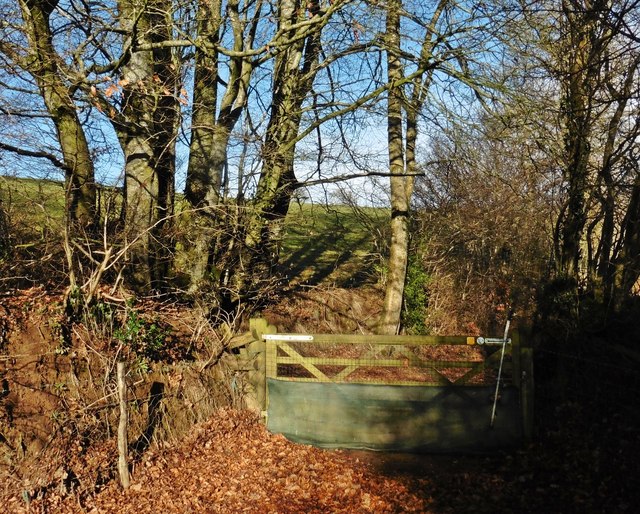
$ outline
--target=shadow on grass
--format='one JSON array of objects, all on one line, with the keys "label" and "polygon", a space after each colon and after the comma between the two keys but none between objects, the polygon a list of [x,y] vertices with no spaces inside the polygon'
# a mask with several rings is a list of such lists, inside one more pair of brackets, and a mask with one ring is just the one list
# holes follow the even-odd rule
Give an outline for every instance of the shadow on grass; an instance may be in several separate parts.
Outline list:
[{"label": "shadow on grass", "polygon": [[338,287],[356,287],[376,281],[375,273],[371,264],[376,247],[380,246],[380,235],[387,222],[386,216],[374,209],[370,215],[342,206],[331,207],[316,205],[304,205],[297,209],[291,209],[287,219],[286,236],[282,247],[283,265],[283,273],[299,284],[316,285],[329,282]]},{"label": "shadow on grass", "polygon": [[368,237],[364,236],[352,241],[343,240],[338,242],[336,234],[317,234],[309,237],[305,243],[292,253],[287,256],[283,264],[285,274],[291,277],[301,277],[301,281],[308,285],[318,285],[329,279],[338,287],[358,287],[374,281],[374,275],[371,269],[367,269],[366,262],[366,255],[370,242]]}]

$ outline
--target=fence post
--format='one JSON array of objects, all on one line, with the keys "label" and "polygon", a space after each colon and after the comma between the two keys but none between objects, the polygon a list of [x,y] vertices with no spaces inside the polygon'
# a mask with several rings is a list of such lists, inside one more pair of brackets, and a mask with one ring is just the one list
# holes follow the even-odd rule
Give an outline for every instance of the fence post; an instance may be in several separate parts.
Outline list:
[{"label": "fence post", "polygon": [[526,443],[531,442],[533,436],[534,414],[534,391],[533,358],[533,349],[528,347],[526,348],[521,348],[521,399],[524,439]]},{"label": "fence post", "polygon": [[124,489],[128,488],[130,484],[130,478],[128,466],[128,442],[127,433],[128,421],[127,398],[127,388],[125,378],[126,371],[124,362],[117,362],[117,384],[120,412],[120,416],[118,430],[118,468],[121,484]]},{"label": "fence post", "polygon": [[521,344],[520,331],[517,329],[512,332],[511,341],[512,372],[512,376],[513,384],[519,391],[521,387]]}]

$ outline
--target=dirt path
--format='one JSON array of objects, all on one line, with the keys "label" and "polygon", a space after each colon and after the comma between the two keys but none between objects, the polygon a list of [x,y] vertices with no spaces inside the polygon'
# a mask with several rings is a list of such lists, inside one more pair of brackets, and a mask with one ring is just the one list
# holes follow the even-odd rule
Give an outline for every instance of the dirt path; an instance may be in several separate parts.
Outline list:
[{"label": "dirt path", "polygon": [[24,493],[16,490],[4,498],[5,512],[64,512],[132,513],[237,512],[274,513],[353,512],[371,513],[404,512],[444,513],[453,512],[536,512],[528,509],[523,492],[526,480],[510,480],[505,477],[505,459],[438,455],[434,456],[322,450],[289,442],[281,436],[269,433],[247,413],[222,410],[210,421],[200,426],[179,445],[168,449],[148,452],[133,467],[132,487],[123,494],[114,475],[102,486],[97,472],[100,455],[94,455],[95,462],[88,458],[83,469],[75,468],[69,494],[64,494],[63,483],[53,484],[45,491],[30,491],[32,498],[27,510]]},{"label": "dirt path", "polygon": [[[108,444],[102,452],[86,455],[82,465],[70,468],[44,490],[24,490],[14,479],[7,488],[7,477],[0,477],[5,487],[0,503],[6,513],[175,513],[386,513],[417,512],[438,514],[451,513],[572,513],[633,512],[638,493],[635,487],[607,474],[593,475],[579,458],[591,459],[592,455],[566,453],[567,448],[538,446],[508,455],[481,456],[415,455],[357,451],[331,451],[295,444],[278,435],[271,434],[248,413],[221,409],[211,420],[199,426],[182,442],[169,448],[151,450],[134,463],[131,488],[123,493],[113,470],[114,453]],[[110,461],[111,475],[104,475],[104,460]],[[628,469],[621,469],[621,476],[631,476]],[[26,492],[30,492],[30,504],[25,503]]]}]

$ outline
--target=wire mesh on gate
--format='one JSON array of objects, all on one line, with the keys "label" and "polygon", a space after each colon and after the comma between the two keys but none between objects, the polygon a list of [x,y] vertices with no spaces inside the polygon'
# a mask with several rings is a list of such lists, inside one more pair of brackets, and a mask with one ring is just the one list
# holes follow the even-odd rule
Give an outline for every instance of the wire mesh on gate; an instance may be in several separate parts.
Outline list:
[{"label": "wire mesh on gate", "polygon": [[352,338],[348,343],[338,342],[341,336],[336,336],[334,340],[326,336],[320,340],[316,337],[306,335],[302,341],[291,337],[287,340],[278,339],[279,335],[271,335],[267,343],[272,346],[269,376],[292,381],[395,384],[400,385],[445,385],[452,384],[485,386],[495,383],[497,362],[489,351],[475,344],[407,344],[371,342],[364,335],[356,344]]}]

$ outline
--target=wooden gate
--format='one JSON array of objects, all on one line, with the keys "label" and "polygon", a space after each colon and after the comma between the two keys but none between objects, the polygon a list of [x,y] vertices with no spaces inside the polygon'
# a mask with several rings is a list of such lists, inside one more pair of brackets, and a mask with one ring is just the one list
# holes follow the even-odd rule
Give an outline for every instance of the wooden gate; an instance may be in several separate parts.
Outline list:
[{"label": "wooden gate", "polygon": [[517,332],[506,342],[494,419],[492,413],[503,344],[503,340],[478,337],[390,336],[306,334],[279,334],[264,322],[254,322],[254,354],[256,365],[252,376],[270,430],[296,441],[320,446],[415,451],[479,451],[518,445],[532,436],[533,382],[531,349],[524,347]]}]

